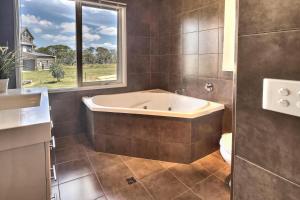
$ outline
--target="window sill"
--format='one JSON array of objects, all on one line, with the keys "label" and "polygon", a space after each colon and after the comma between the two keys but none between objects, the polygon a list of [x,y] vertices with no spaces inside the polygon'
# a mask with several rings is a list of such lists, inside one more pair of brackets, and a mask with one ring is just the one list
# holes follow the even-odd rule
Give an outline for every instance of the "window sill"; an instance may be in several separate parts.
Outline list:
[{"label": "window sill", "polygon": [[78,87],[74,88],[70,88],[54,89],[48,89],[48,93],[57,93],[70,92],[79,91],[94,90],[109,89],[118,88],[122,88],[127,87],[127,83],[117,83],[119,84],[102,85],[86,86]]}]

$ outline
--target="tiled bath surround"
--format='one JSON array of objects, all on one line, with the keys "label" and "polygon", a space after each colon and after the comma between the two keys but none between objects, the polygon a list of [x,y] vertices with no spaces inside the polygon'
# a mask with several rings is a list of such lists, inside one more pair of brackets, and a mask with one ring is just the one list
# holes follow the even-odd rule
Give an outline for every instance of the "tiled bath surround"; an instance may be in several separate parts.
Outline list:
[{"label": "tiled bath surround", "polygon": [[167,117],[149,116],[113,113],[97,112],[90,111],[87,107],[87,123],[88,135],[96,151],[101,152],[137,157],[159,160],[182,163],[190,163],[215,151],[219,148],[218,143],[222,133],[222,123],[223,111],[219,111],[193,119],[186,119]]},{"label": "tiled bath surround", "polygon": [[300,151],[299,147],[300,141],[300,118],[296,117],[264,110],[262,108],[263,78],[269,78],[293,80],[300,80],[300,59],[299,55],[300,43],[300,2],[292,0],[281,1],[279,0],[240,0],[239,40],[237,78],[236,119],[235,153],[233,190],[234,192],[233,199],[238,200],[254,199],[257,200],[263,199],[282,200],[296,200],[300,199]]}]

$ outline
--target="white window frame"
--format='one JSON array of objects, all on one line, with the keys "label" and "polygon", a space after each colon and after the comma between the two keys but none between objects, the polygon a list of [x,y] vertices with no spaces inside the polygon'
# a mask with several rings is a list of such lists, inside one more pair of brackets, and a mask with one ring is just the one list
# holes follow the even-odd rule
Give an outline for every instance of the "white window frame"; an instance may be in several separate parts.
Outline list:
[{"label": "white window frame", "polygon": [[[80,79],[80,82],[77,83],[77,87],[71,88],[63,88],[49,89],[50,93],[71,91],[86,90],[102,89],[115,88],[127,87],[127,41],[126,18],[126,4],[122,3],[119,3],[111,1],[102,0],[98,3],[87,1],[78,1],[84,6],[88,6],[95,7],[113,9],[118,11],[118,54],[117,75],[118,79],[115,81],[101,81],[87,82],[83,82],[82,78],[83,74],[82,75],[82,70],[83,64],[81,67],[81,75],[77,74],[77,79]],[[16,35],[18,36],[17,48],[20,52],[20,31],[19,12],[20,14],[19,0],[14,0],[17,2],[16,11],[16,19],[18,27],[16,31]],[[17,83],[17,87],[20,88],[22,87],[22,78],[21,74],[22,72],[22,66],[18,67],[16,71]],[[75,41],[78,42],[78,37]],[[77,47],[76,49],[77,53],[78,51]]]}]

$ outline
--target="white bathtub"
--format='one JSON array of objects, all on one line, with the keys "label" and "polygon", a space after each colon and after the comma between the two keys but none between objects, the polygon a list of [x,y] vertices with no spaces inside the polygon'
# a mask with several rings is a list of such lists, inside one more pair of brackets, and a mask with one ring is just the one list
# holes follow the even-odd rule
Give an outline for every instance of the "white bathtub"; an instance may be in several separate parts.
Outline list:
[{"label": "white bathtub", "polygon": [[109,95],[100,95],[92,97],[83,97],[83,101],[88,108],[92,111],[106,112],[117,113],[138,114],[142,115],[163,116],[169,117],[188,118],[188,119],[195,118],[209,114],[224,109],[224,105],[217,103],[199,99],[176,94],[172,93],[162,90],[148,90],[150,91],[145,91],[125,93]]}]

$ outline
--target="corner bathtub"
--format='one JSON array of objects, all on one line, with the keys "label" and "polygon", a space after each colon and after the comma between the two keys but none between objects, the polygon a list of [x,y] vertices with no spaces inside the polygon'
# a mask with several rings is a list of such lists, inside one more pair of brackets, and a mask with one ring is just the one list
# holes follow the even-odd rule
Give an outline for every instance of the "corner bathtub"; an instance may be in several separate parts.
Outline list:
[{"label": "corner bathtub", "polygon": [[174,162],[189,163],[201,158],[218,149],[218,143],[222,133],[222,121],[224,105],[217,103],[171,93],[161,90],[144,91],[109,95],[100,95],[92,97],[83,97],[83,101],[86,106],[87,128],[88,135],[93,144],[94,148],[98,151],[109,153]]},{"label": "corner bathtub", "polygon": [[83,101],[88,108],[92,111],[133,114],[148,115],[169,117],[188,118],[195,118],[215,112],[224,109],[224,105],[199,99],[194,98],[176,94],[167,92],[162,90],[149,90],[151,91],[146,91],[126,93],[121,94],[105,95],[100,95],[90,98],[84,97]]}]

